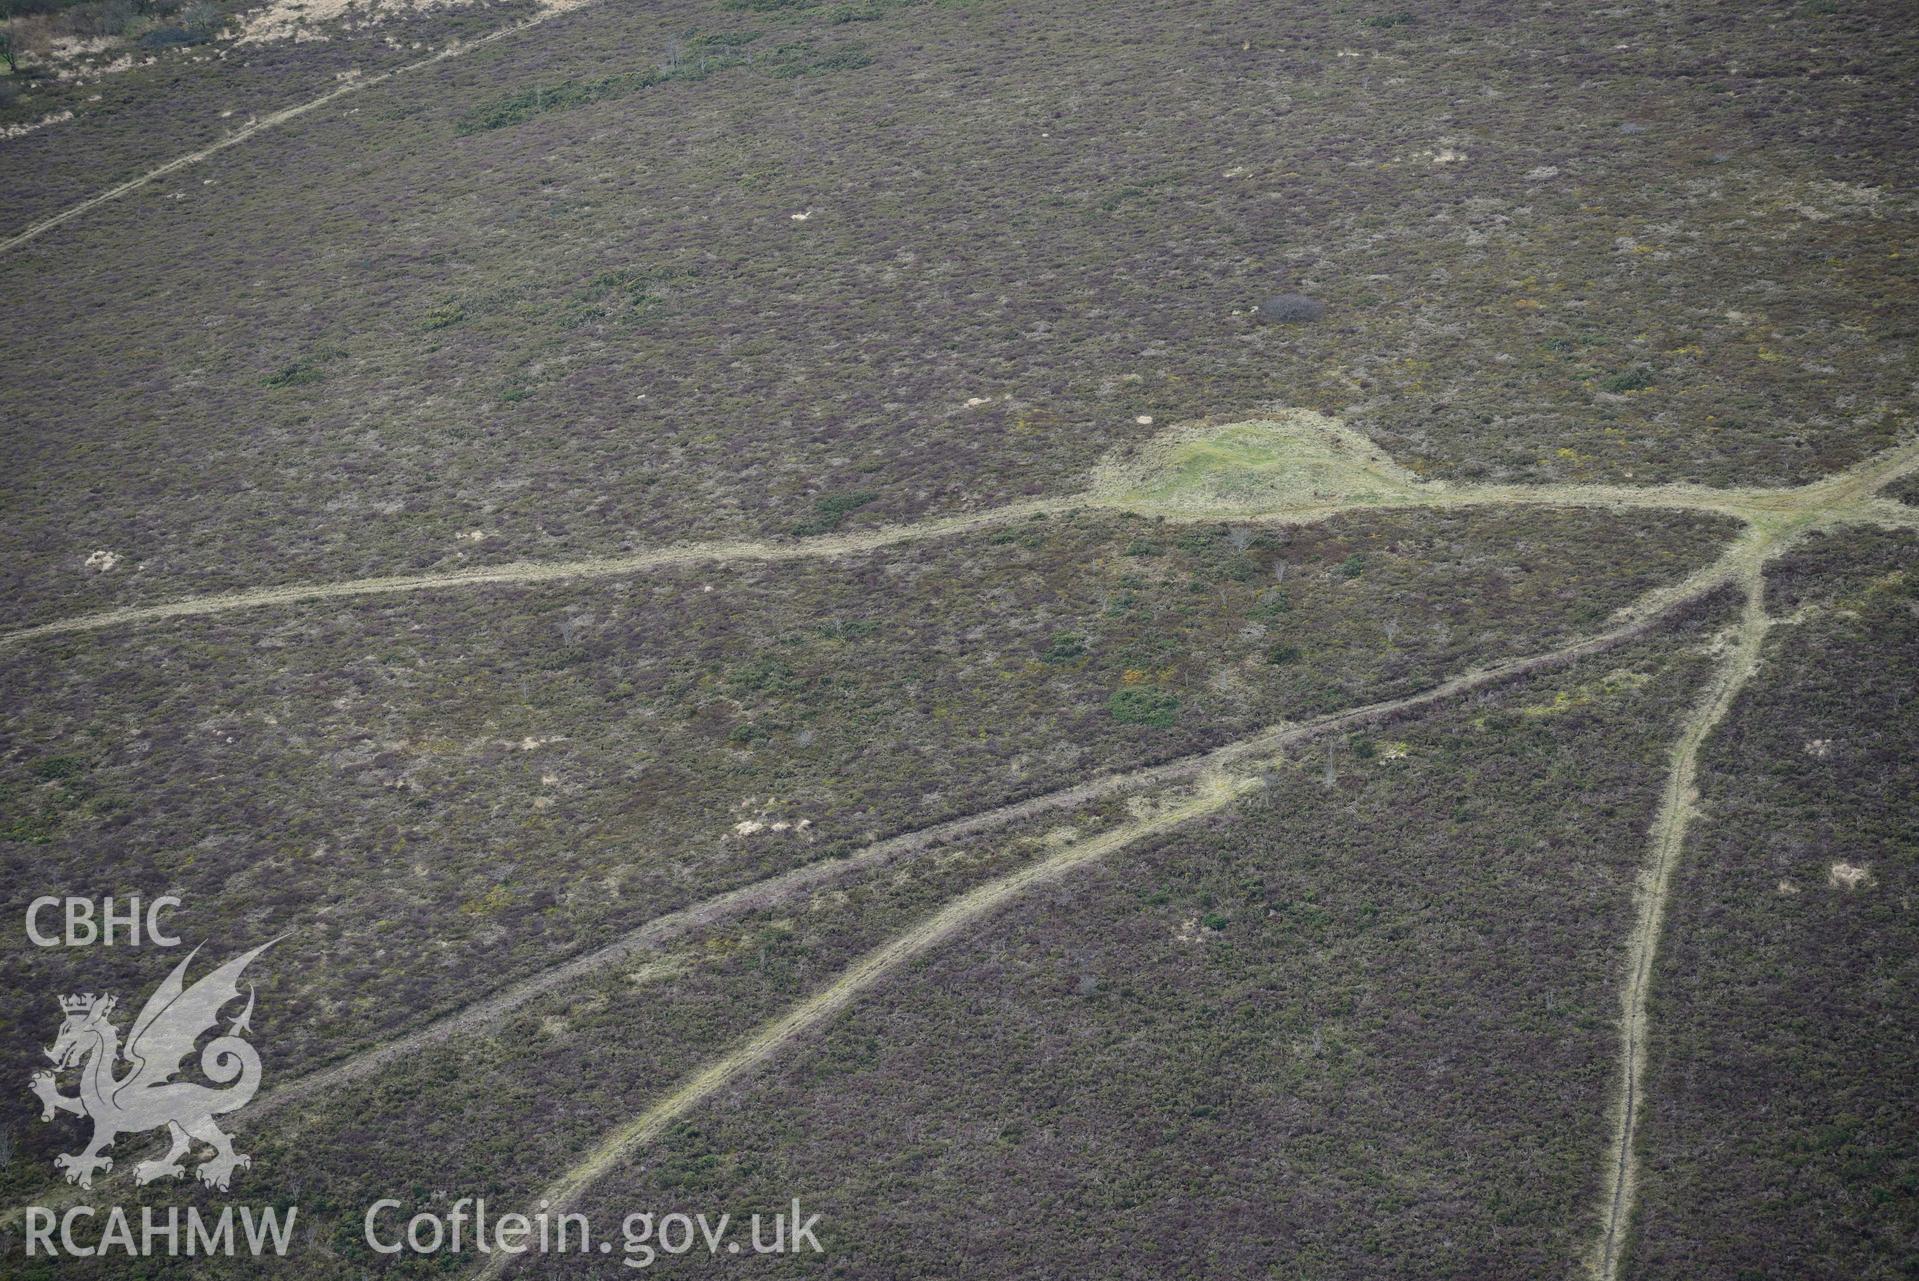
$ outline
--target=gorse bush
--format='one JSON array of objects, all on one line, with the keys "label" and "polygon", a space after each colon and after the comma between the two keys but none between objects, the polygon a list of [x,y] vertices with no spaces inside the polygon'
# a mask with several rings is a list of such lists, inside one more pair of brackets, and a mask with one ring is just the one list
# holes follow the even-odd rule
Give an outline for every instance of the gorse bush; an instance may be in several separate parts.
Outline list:
[{"label": "gorse bush", "polygon": [[421,326],[428,331],[449,328],[458,324],[466,318],[467,313],[464,305],[457,302],[449,302],[429,309]]},{"label": "gorse bush", "polygon": [[836,71],[858,69],[872,64],[875,59],[862,45],[847,45],[821,53],[815,53],[808,42],[777,50],[771,62],[772,75],[781,78],[797,78],[826,74]]},{"label": "gorse bush", "polygon": [[1654,381],[1649,371],[1638,367],[1605,378],[1601,384],[1602,389],[1611,393],[1623,393],[1650,388]]},{"label": "gorse bush", "polygon": [[727,678],[728,687],[739,693],[773,694],[787,692],[797,688],[793,670],[787,663],[775,658],[762,658],[750,662],[734,670]]},{"label": "gorse bush", "polygon": [[78,757],[67,755],[42,758],[33,767],[34,776],[44,780],[57,780],[71,778],[80,774],[83,769],[83,763]]},{"label": "gorse bush", "polygon": [[626,268],[603,273],[576,292],[560,321],[561,327],[571,329],[601,319],[631,320],[640,316],[663,299],[656,286],[697,275],[696,269]]},{"label": "gorse bush", "polygon": [[295,362],[284,367],[264,379],[265,385],[271,387],[286,387],[313,384],[323,380],[323,375],[318,368],[305,362]]},{"label": "gorse bush", "polygon": [[458,132],[467,134],[517,125],[547,111],[568,109],[637,91],[670,77],[667,73],[648,72],[607,77],[592,81],[569,81],[551,86],[536,86],[480,106],[466,113],[460,120]]},{"label": "gorse bush", "polygon": [[870,491],[848,494],[823,496],[815,501],[814,512],[809,519],[794,527],[793,534],[803,536],[831,532],[838,529],[846,515],[875,501],[878,496]]},{"label": "gorse bush", "polygon": [[459,134],[469,134],[518,125],[548,111],[566,110],[625,96],[673,81],[700,81],[720,70],[742,65],[748,60],[730,46],[701,44],[685,50],[669,51],[670,64],[652,70],[616,74],[592,80],[568,80],[552,86],[535,86],[479,106],[463,115],[457,127]]},{"label": "gorse bush", "polygon": [[1179,698],[1170,691],[1155,687],[1142,686],[1118,690],[1109,697],[1108,709],[1115,720],[1130,724],[1141,724],[1164,728],[1174,724],[1180,704]]},{"label": "gorse bush", "polygon": [[1053,636],[1049,645],[1042,655],[1043,660],[1050,663],[1064,663],[1085,656],[1087,648],[1083,637],[1068,632],[1059,632]]},{"label": "gorse bush", "polygon": [[[658,66],[648,70],[619,73],[590,80],[571,80],[526,88],[474,108],[461,117],[456,129],[462,136],[518,125],[546,112],[572,109],[625,96],[675,81],[698,82],[722,70],[755,64],[756,60],[746,47],[759,37],[757,32],[706,34],[670,42]],[[812,76],[869,66],[876,59],[861,45],[844,45],[818,52],[807,40],[780,47],[756,62],[781,79]]]},{"label": "gorse bush", "polygon": [[1258,620],[1270,620],[1289,612],[1292,608],[1290,596],[1284,591],[1279,589],[1270,589],[1263,593],[1249,613],[1249,617]]},{"label": "gorse bush", "polygon": [[1317,299],[1298,294],[1282,294],[1262,300],[1257,306],[1257,318],[1263,322],[1292,324],[1312,322],[1322,318],[1325,313],[1325,305]]}]

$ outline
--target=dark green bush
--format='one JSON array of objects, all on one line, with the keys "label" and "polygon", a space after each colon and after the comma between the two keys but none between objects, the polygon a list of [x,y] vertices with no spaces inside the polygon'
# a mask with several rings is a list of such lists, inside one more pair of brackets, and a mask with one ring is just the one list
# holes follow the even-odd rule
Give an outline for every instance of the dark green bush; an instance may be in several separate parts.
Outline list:
[{"label": "dark green bush", "polygon": [[466,311],[463,305],[456,302],[451,302],[431,308],[427,313],[423,327],[429,331],[448,328],[459,323],[466,318]]},{"label": "dark green bush", "polygon": [[1115,719],[1123,723],[1148,725],[1163,728],[1174,724],[1180,700],[1169,691],[1155,687],[1142,686],[1118,690],[1109,698],[1108,709]]},{"label": "dark green bush", "polygon": [[32,767],[35,775],[44,780],[55,780],[71,778],[83,773],[84,765],[79,757],[68,755],[45,757]]},{"label": "dark green bush", "polygon": [[858,69],[872,64],[876,59],[860,45],[847,45],[815,56],[804,44],[787,48],[783,57],[777,52],[771,73],[780,78],[808,77],[844,70]]},{"label": "dark green bush", "polygon": [[1321,319],[1325,312],[1325,305],[1318,300],[1300,294],[1282,294],[1262,300],[1255,309],[1257,318],[1264,323],[1307,323]]},{"label": "dark green bush", "polygon": [[793,533],[798,536],[807,536],[837,530],[847,514],[876,501],[877,494],[863,491],[850,494],[823,496],[815,501],[814,513],[809,519],[794,527]]},{"label": "dark green bush", "polygon": [[1087,652],[1083,637],[1067,632],[1059,632],[1052,637],[1049,647],[1041,654],[1044,661],[1051,663],[1063,663],[1084,656]]},{"label": "dark green bush", "polygon": [[1256,619],[1271,619],[1291,611],[1292,606],[1290,597],[1285,591],[1276,588],[1265,591],[1249,612],[1249,616]]},{"label": "dark green bush", "polygon": [[1649,388],[1653,385],[1654,381],[1649,371],[1637,367],[1608,377],[1601,382],[1602,389],[1611,393],[1622,393]]},{"label": "dark green bush", "polygon": [[305,385],[320,382],[324,376],[319,369],[307,362],[296,362],[286,366],[267,377],[264,381],[268,387],[283,387]]}]

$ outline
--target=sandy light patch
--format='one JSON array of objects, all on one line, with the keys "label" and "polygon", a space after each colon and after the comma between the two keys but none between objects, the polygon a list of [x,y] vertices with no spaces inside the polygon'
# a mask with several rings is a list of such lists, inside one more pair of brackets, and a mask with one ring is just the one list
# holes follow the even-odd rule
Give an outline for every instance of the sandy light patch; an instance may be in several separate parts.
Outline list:
[{"label": "sandy light patch", "polygon": [[559,736],[549,736],[539,737],[528,735],[517,741],[509,740],[498,740],[501,746],[516,748],[521,751],[533,751],[552,743],[567,741],[565,737]]},{"label": "sandy light patch", "polygon": [[[54,81],[79,82],[139,65],[134,58],[123,54],[127,47],[126,39],[111,36],[85,37],[55,32],[56,15],[52,13],[16,14],[6,25],[18,49],[32,56],[41,73],[50,72]],[[18,136],[12,132],[3,132],[0,137]]]},{"label": "sandy light patch", "polygon": [[0,130],[0,137],[10,139],[25,135],[46,127],[74,119],[74,113],[69,109],[47,115],[36,121],[21,123],[7,126],[4,130]]},{"label": "sandy light patch", "polygon": [[[266,4],[239,17],[237,28],[228,28],[237,45],[282,41],[323,41],[330,37],[318,28],[326,23],[341,22],[350,30],[375,26],[391,18],[405,18],[436,10],[470,7],[474,0],[350,0],[271,0]],[[593,0],[544,0],[532,22],[577,8]]]},{"label": "sandy light patch", "polygon": [[636,987],[650,985],[678,975],[689,967],[690,959],[682,955],[673,955],[645,963],[627,973],[628,982]]},{"label": "sandy light patch", "polygon": [[1839,861],[1832,864],[1828,873],[1828,885],[1833,888],[1853,891],[1870,887],[1877,883],[1868,866]]},{"label": "sandy light patch", "polygon": [[49,56],[61,60],[72,60],[82,57],[103,53],[113,49],[119,43],[115,37],[107,36],[94,37],[56,36],[49,40],[47,50]]},{"label": "sandy light patch", "polygon": [[153,57],[136,58],[130,53],[100,64],[79,63],[59,67],[55,72],[55,79],[84,84],[140,66],[153,65],[158,59]]},{"label": "sandy light patch", "polygon": [[1787,195],[1782,202],[1785,209],[1809,221],[1820,222],[1861,218],[1875,219],[1885,215],[1885,192],[1879,188],[1835,180],[1817,180],[1806,184],[1796,195]]},{"label": "sandy light patch", "polygon": [[792,819],[771,819],[763,816],[739,821],[733,825],[732,834],[741,839],[765,833],[780,835],[806,835],[812,826],[812,820],[806,818]]}]

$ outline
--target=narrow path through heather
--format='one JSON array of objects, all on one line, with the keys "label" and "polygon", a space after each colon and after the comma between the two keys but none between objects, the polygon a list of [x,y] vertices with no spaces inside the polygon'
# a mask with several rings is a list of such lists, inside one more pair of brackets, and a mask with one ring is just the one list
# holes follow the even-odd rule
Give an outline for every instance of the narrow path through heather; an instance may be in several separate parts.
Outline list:
[{"label": "narrow path through heather", "polygon": [[1760,546],[1777,550],[1781,528],[1803,532],[1818,525],[1846,521],[1919,529],[1919,511],[1873,496],[1888,483],[1919,468],[1919,440],[1875,456],[1836,476],[1790,489],[1715,489],[1685,485],[1633,487],[1578,485],[1429,486],[1406,494],[1323,502],[1280,501],[1264,506],[1203,510],[1168,509],[1147,499],[1093,493],[1018,502],[982,511],[869,530],[784,541],[743,540],[673,545],[637,553],[551,562],[525,562],[447,572],[260,587],[87,613],[0,633],[0,649],[58,636],[240,611],[366,596],[401,595],[487,585],[532,585],[620,576],[687,565],[834,558],[998,527],[1039,516],[1084,511],[1111,511],[1189,523],[1309,523],[1356,511],[1524,505],[1616,509],[1689,510],[1735,517],[1761,535]]},{"label": "narrow path through heather", "polygon": [[1615,1098],[1616,1117],[1611,1150],[1611,1173],[1592,1270],[1601,1281],[1615,1281],[1636,1194],[1638,1165],[1636,1146],[1649,1032],[1648,998],[1664,917],[1689,825],[1697,810],[1696,770],[1702,748],[1759,667],[1764,642],[1772,624],[1764,606],[1764,577],[1756,571],[1745,577],[1745,605],[1736,640],[1718,666],[1695,710],[1687,718],[1671,754],[1668,776],[1652,830],[1651,855],[1640,880],[1638,909],[1627,941],[1627,967],[1622,996],[1620,1079]]},{"label": "narrow path through heather", "polygon": [[99,206],[145,186],[162,177],[205,160],[254,137],[340,99],[394,79],[465,54],[531,28],[567,10],[549,8],[528,19],[463,42],[454,42],[429,56],[373,75],[354,79],[300,103],[259,116],[211,144],[173,158],[30,225],[0,241],[0,253],[8,252],[29,242]]}]

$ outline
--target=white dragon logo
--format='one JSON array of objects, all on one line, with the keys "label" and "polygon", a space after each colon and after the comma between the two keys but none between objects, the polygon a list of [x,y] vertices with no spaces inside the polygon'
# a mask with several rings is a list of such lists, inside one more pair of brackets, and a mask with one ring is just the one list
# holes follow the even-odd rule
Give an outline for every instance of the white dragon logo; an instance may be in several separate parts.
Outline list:
[{"label": "white dragon logo", "polygon": [[[42,1121],[50,1121],[58,1111],[87,1116],[94,1121],[93,1137],[83,1152],[54,1158],[69,1182],[90,1189],[94,1172],[111,1170],[112,1159],[101,1154],[119,1135],[167,1127],[172,1146],[162,1159],[141,1161],[134,1169],[138,1184],[185,1173],[181,1160],[195,1139],[213,1147],[215,1156],[197,1167],[197,1176],[206,1186],[226,1191],[234,1169],[250,1165],[250,1157],[234,1152],[231,1139],[214,1123],[213,1117],[238,1110],[252,1100],[261,1082],[261,1064],[256,1050],[240,1035],[248,1030],[254,1002],[250,985],[246,1007],[223,1035],[210,1040],[200,1054],[200,1068],[207,1078],[223,1088],[173,1080],[203,1033],[216,1026],[221,1008],[239,996],[238,976],[272,941],[233,959],[187,988],[183,977],[198,947],[159,985],[135,1019],[124,1052],[110,1016],[117,999],[87,995],[60,998],[64,1021],[53,1046],[46,1051],[56,1070],[35,1072],[29,1086],[43,1103]],[[55,1072],[80,1066],[78,1095],[58,1094]],[[121,1058],[129,1065],[125,1075],[115,1076]]]}]

